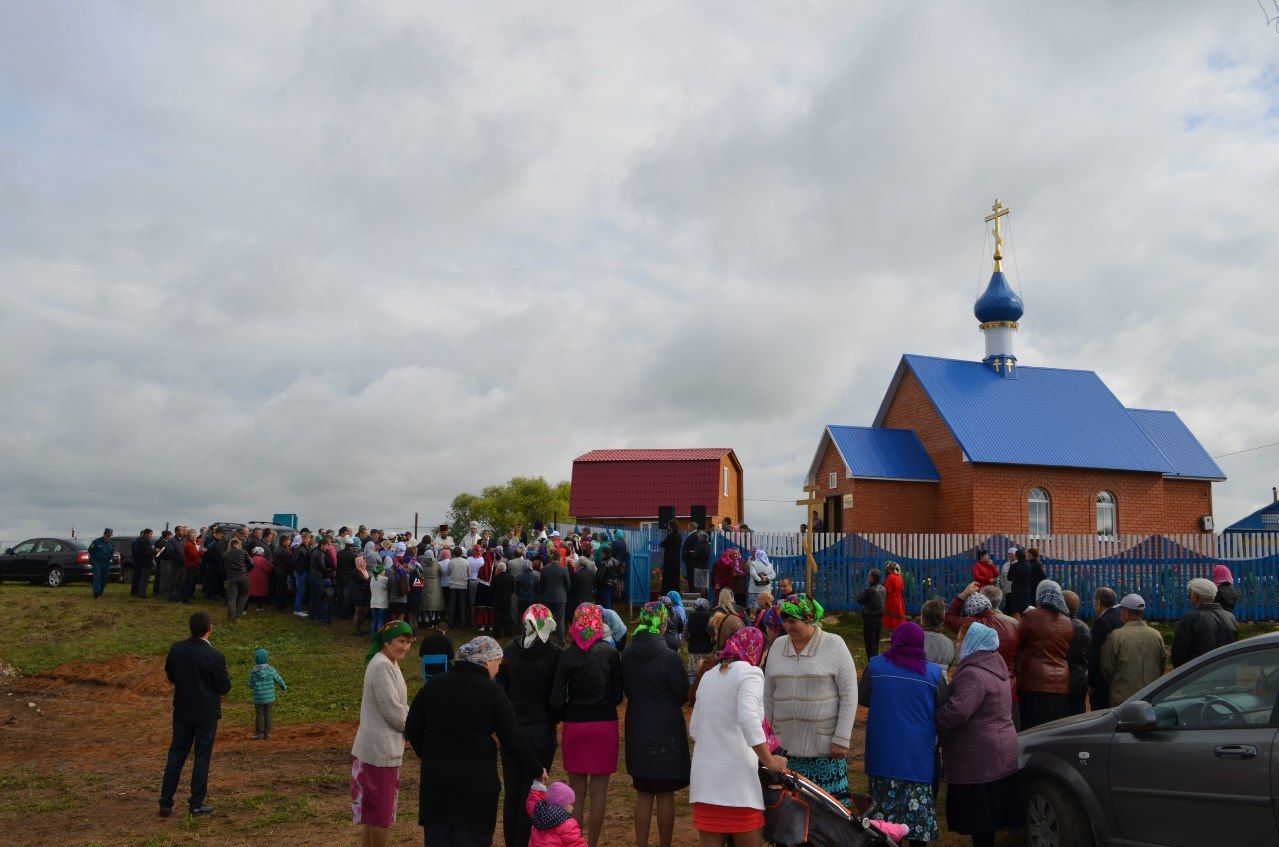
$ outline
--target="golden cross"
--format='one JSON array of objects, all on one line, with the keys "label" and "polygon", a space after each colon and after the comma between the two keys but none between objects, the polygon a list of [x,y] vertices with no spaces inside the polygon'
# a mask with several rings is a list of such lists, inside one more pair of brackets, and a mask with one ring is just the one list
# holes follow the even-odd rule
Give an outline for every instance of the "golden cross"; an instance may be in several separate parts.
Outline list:
[{"label": "golden cross", "polygon": [[985,222],[994,222],[993,232],[995,244],[994,251],[994,271],[1002,271],[1003,245],[1003,238],[1001,233],[1000,218],[1008,215],[1011,210],[1003,205],[997,197],[992,208],[992,214],[985,217]]},{"label": "golden cross", "polygon": [[[805,507],[821,505],[824,501],[817,496],[819,488],[815,485],[804,486],[804,491],[809,495],[808,499],[796,501],[796,505],[807,506]],[[811,516],[806,509],[806,517]]]},{"label": "golden cross", "polygon": [[805,525],[806,529],[803,540],[803,545],[806,558],[806,579],[805,590],[812,596],[817,565],[813,553],[812,537],[814,532],[812,507],[823,504],[823,500],[818,497],[818,488],[816,484],[804,486],[804,491],[808,494],[808,498],[804,500],[797,500],[796,505],[805,506]]}]

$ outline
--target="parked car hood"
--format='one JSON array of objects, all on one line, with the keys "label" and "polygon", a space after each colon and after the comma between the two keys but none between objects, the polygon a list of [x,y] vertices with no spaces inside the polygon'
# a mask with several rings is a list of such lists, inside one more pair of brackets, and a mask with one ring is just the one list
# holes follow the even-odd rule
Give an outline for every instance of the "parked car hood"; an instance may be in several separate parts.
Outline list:
[{"label": "parked car hood", "polygon": [[1020,733],[1019,740],[1033,741],[1047,739],[1066,732],[1073,732],[1074,728],[1092,724],[1101,724],[1111,719],[1112,709],[1105,709],[1072,716],[1038,726]]}]

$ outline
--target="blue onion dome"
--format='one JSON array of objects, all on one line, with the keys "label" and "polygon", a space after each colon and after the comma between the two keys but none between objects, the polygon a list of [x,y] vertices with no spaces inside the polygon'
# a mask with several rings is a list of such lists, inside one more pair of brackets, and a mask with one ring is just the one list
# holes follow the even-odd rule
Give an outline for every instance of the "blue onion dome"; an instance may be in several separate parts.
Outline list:
[{"label": "blue onion dome", "polygon": [[1003,271],[995,271],[985,292],[979,297],[974,306],[974,315],[980,323],[1004,321],[1017,322],[1024,314],[1024,305],[1022,300],[1009,285]]}]

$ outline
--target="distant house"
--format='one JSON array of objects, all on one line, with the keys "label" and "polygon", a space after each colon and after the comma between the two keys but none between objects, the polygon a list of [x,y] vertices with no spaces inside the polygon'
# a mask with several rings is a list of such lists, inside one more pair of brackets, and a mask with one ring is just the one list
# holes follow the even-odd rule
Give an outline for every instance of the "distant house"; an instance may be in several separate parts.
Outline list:
[{"label": "distant house", "polygon": [[1272,489],[1273,501],[1225,529],[1224,533],[1237,534],[1268,533],[1279,533],[1279,490]]},{"label": "distant house", "polygon": [[719,524],[726,516],[736,525],[743,520],[743,471],[734,451],[728,448],[693,448],[689,449],[616,449],[594,450],[576,458],[573,463],[571,486],[570,511],[579,525],[602,524],[633,527],[656,525],[662,508],[670,505],[683,525],[698,507],[705,508],[706,519]]}]

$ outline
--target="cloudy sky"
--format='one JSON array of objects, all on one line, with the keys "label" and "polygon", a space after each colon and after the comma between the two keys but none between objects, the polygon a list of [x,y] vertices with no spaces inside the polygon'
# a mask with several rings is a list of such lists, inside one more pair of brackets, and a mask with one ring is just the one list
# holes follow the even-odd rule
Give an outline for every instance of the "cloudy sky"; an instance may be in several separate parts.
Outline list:
[{"label": "cloudy sky", "polygon": [[[525,473],[566,479],[573,456],[601,446],[733,446],[744,463],[751,525],[789,527],[799,519],[794,499],[824,423],[870,424],[901,352],[979,359],[983,347],[970,306],[991,272],[982,219],[997,194],[1012,208],[1013,274],[1028,304],[1018,341],[1021,363],[1096,369],[1127,405],[1176,409],[1214,455],[1279,441],[1279,35],[1255,1],[1040,4],[509,3],[276,3],[0,3],[0,535],[259,518],[291,510],[313,526],[353,520],[392,526],[439,519],[453,495]],[[1279,478],[1279,447],[1220,460],[1231,481],[1216,487],[1216,518],[1229,523],[1266,501]]]}]

